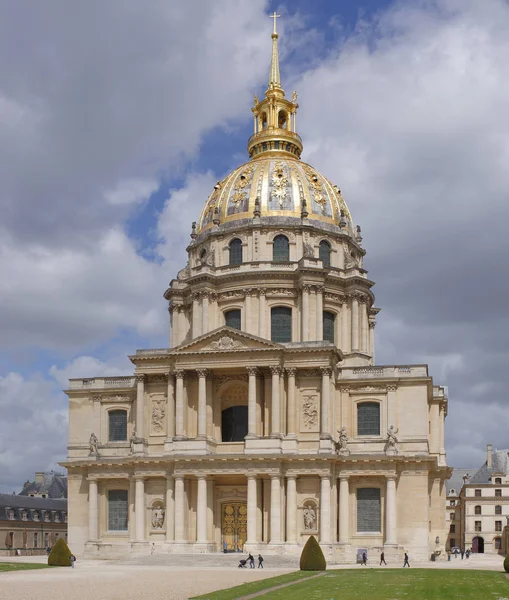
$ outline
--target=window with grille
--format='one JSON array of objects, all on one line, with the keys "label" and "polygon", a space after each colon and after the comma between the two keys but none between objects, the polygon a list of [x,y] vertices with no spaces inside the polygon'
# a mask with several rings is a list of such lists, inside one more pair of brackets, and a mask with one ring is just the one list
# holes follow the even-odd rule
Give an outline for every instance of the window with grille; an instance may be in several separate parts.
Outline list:
[{"label": "window with grille", "polygon": [[123,410],[113,410],[109,412],[109,441],[127,441],[127,411]]},{"label": "window with grille", "polygon": [[501,541],[501,539],[502,538],[498,537],[494,539],[495,545],[495,550],[501,550],[502,546]]},{"label": "window with grille", "polygon": [[333,343],[335,342],[335,314],[324,310],[323,315],[323,341],[329,341]]},{"label": "window with grille", "polygon": [[241,309],[235,309],[225,312],[225,325],[241,331]]},{"label": "window with grille", "polygon": [[475,521],[475,531],[477,532],[481,532],[482,530],[481,525],[481,521]]},{"label": "window with grille", "polygon": [[450,513],[450,519],[451,521],[455,520],[455,513]]},{"label": "window with grille", "polygon": [[292,310],[287,307],[273,307],[271,310],[271,340],[275,342],[292,342]]},{"label": "window with grille", "polygon": [[475,489],[475,497],[481,497],[482,493],[481,495],[481,489]]},{"label": "window with grille", "polygon": [[229,247],[229,265],[238,265],[243,262],[242,251],[242,241],[237,238],[231,241]]},{"label": "window with grille", "polygon": [[278,262],[287,262],[290,260],[289,255],[289,241],[287,237],[283,235],[279,235],[274,238],[273,243],[273,261]]},{"label": "window with grille", "polygon": [[502,506],[500,505],[496,505],[495,508],[495,514],[498,515],[502,515]]},{"label": "window with grille", "polygon": [[377,532],[381,531],[381,511],[380,488],[361,488],[357,490],[357,532]]},{"label": "window with grille", "polygon": [[330,267],[330,262],[331,246],[326,240],[322,240],[319,245],[319,258],[323,263],[323,267]]},{"label": "window with grille", "polygon": [[36,548],[38,547],[38,534],[36,531],[33,535],[33,547]]},{"label": "window with grille", "polygon": [[379,403],[373,402],[364,402],[357,405],[357,430],[359,436],[366,435],[380,435],[380,407]]},{"label": "window with grille", "polygon": [[495,522],[495,531],[500,532],[502,531],[502,521],[498,520],[496,521]]},{"label": "window with grille", "polygon": [[128,527],[128,494],[127,490],[110,490],[108,493],[108,531],[127,531]]},{"label": "window with grille", "polygon": [[502,484],[502,479],[500,477],[496,477],[498,478],[495,478],[495,484]]},{"label": "window with grille", "polygon": [[478,506],[475,506],[475,514],[477,515],[481,515],[482,511],[482,509],[480,505],[476,505]]},{"label": "window with grille", "polygon": [[500,489],[496,489],[495,492],[495,496],[497,497],[501,497],[502,495],[502,490]]},{"label": "window with grille", "polygon": [[455,533],[455,524],[452,524],[451,523],[449,532],[451,533]]}]

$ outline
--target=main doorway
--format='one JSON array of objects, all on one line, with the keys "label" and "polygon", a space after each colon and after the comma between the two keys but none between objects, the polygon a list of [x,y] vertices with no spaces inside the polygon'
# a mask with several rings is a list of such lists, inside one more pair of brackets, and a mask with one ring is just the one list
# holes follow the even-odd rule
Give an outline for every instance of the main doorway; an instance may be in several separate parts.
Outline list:
[{"label": "main doorway", "polygon": [[475,553],[484,553],[484,540],[481,536],[477,536],[473,538],[472,543],[472,552]]},{"label": "main doorway", "polygon": [[222,546],[223,551],[232,552],[242,552],[242,550],[247,538],[247,502],[226,502],[221,505],[221,524]]}]

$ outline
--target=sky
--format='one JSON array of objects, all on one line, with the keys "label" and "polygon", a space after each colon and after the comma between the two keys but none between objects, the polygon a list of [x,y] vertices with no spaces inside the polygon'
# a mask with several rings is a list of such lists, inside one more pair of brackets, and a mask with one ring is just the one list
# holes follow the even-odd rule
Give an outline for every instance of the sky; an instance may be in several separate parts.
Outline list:
[{"label": "sky", "polygon": [[247,159],[246,144],[252,128],[251,99],[266,90],[271,47],[269,14],[277,9],[282,83],[288,95],[295,88],[299,94],[298,130],[304,141],[303,158],[339,186],[355,220],[362,228],[369,277],[376,282],[376,364],[428,363],[435,383],[449,387],[449,412],[446,421],[446,447],[449,465],[472,468],[483,464],[486,444],[509,448],[507,436],[509,373],[508,261],[509,183],[509,3],[505,0],[357,0],[274,1],[258,0],[164,0],[70,3],[65,0],[0,3],[0,492],[17,491],[37,471],[51,469],[67,456],[67,378],[132,373],[127,356],[136,349],[168,346],[168,312],[162,293],[185,262],[190,230],[215,182]]}]

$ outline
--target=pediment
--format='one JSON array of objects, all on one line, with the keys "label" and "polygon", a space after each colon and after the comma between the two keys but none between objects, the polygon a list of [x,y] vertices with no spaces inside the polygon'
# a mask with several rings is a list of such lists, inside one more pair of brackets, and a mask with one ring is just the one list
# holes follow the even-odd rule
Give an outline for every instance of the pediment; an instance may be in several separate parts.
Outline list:
[{"label": "pediment", "polygon": [[233,352],[251,350],[277,350],[285,348],[281,345],[259,337],[224,326],[213,331],[203,335],[187,343],[185,343],[175,348],[172,353],[219,352]]}]

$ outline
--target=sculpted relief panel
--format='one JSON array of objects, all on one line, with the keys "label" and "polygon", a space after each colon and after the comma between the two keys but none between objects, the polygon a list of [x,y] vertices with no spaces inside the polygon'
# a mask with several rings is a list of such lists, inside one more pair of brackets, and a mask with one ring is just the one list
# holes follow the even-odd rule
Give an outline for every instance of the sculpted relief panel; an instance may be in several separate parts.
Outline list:
[{"label": "sculpted relief panel", "polygon": [[318,393],[314,390],[302,390],[301,401],[300,428],[301,432],[319,432],[319,398]]},{"label": "sculpted relief panel", "polygon": [[164,435],[165,431],[166,403],[167,399],[165,393],[151,393],[149,396],[150,400],[151,420],[151,435]]}]

